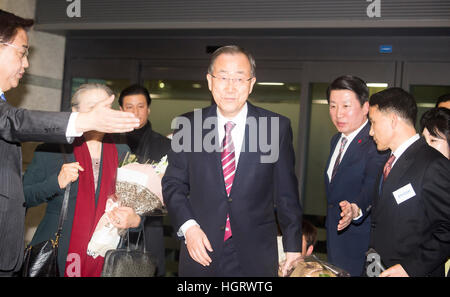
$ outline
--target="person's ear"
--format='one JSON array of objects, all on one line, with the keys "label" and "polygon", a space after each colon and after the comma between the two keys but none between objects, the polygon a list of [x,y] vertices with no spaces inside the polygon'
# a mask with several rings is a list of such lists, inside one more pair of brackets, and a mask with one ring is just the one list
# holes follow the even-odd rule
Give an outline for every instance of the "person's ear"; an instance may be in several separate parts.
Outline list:
[{"label": "person's ear", "polygon": [[251,79],[251,83],[249,91],[249,95],[251,94],[255,83],[256,83],[256,77],[254,77]]},{"label": "person's ear", "polygon": [[211,74],[208,73],[206,76],[206,78],[208,83],[208,87],[211,92],[212,90],[212,78]]}]

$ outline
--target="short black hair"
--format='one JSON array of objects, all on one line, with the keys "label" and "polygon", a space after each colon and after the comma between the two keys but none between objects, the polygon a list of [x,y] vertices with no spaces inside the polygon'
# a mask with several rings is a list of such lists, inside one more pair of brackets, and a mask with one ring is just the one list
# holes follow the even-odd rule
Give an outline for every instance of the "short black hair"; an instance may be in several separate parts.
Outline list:
[{"label": "short black hair", "polygon": [[377,105],[380,111],[392,111],[404,119],[408,121],[414,126],[415,126],[417,115],[417,105],[415,100],[413,96],[409,93],[401,88],[397,87],[392,87],[379,92],[374,94],[370,97],[369,104],[371,106]]},{"label": "short black hair", "polygon": [[420,123],[422,133],[425,127],[433,137],[442,138],[442,134],[445,138],[450,148],[450,109],[444,108],[433,108],[424,113],[421,118]]},{"label": "short black hair", "polygon": [[351,75],[344,75],[335,79],[328,87],[326,93],[328,104],[330,101],[330,95],[332,90],[349,90],[355,93],[359,101],[361,106],[369,100],[369,91],[367,86],[365,82],[361,78]]},{"label": "short black hair", "polygon": [[440,103],[450,101],[450,93],[448,94],[446,94],[439,96],[436,102],[435,108],[436,107],[437,108]]},{"label": "short black hair", "polygon": [[123,99],[125,96],[132,95],[144,95],[146,99],[148,107],[149,107],[151,103],[151,99],[150,95],[148,91],[144,86],[138,84],[134,84],[124,89],[120,94],[118,101],[120,106],[123,107]]},{"label": "short black hair", "polygon": [[305,238],[306,242],[306,248],[309,248],[309,246],[315,246],[317,239],[317,230],[315,226],[311,223],[305,219],[302,219],[302,234]]},{"label": "short black hair", "polygon": [[0,9],[0,42],[6,43],[11,41],[16,35],[19,29],[24,29],[26,32],[34,23],[34,19],[25,19],[21,17],[15,15],[9,12]]}]

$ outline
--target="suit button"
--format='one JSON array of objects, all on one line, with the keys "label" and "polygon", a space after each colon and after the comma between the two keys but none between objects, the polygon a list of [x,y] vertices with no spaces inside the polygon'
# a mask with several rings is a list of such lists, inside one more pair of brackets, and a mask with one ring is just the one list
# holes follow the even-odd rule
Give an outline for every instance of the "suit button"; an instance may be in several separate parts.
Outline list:
[{"label": "suit button", "polygon": [[220,229],[220,230],[224,231],[222,230],[225,230],[225,226],[221,226]]},{"label": "suit button", "polygon": [[371,226],[374,230],[376,226],[376,224],[375,223],[371,223]]},{"label": "suit button", "polygon": [[26,202],[25,202],[21,205],[26,208],[27,206]]},{"label": "suit button", "polygon": [[232,198],[228,198],[228,202],[232,202]]}]

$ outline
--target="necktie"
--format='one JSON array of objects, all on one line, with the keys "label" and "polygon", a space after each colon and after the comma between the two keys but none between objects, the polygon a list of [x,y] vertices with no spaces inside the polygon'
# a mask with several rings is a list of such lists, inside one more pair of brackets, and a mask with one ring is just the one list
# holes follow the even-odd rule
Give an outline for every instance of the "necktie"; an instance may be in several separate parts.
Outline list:
[{"label": "necktie", "polygon": [[0,93],[0,98],[1,100],[6,101],[6,96],[5,98],[4,93]]},{"label": "necktie", "polygon": [[392,153],[390,157],[384,166],[383,173],[383,181],[385,181],[390,172],[392,168],[392,165],[395,160],[395,157]]},{"label": "necktie", "polygon": [[333,168],[331,179],[333,179],[337,171],[337,169],[340,163],[342,154],[345,146],[347,142],[348,139],[345,137],[344,136],[341,140],[341,144],[338,156],[337,155],[336,161]]},{"label": "necktie", "polygon": [[[221,160],[224,179],[226,188],[227,196],[231,195],[230,194],[235,174],[235,151],[234,144],[232,139],[231,132],[235,125],[233,122],[230,121],[225,124],[225,136],[223,142],[223,150],[221,154]],[[225,229],[224,241],[225,241],[232,236],[231,228],[229,219],[229,215],[227,213],[227,219]]]}]

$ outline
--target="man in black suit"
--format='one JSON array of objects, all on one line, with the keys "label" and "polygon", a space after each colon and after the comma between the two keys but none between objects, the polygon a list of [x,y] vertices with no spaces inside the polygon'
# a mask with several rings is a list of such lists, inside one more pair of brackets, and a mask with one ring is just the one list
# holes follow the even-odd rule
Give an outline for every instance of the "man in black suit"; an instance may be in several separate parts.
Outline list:
[{"label": "man in black suit", "polygon": [[[140,121],[139,127],[135,130],[126,134],[126,142],[130,148],[132,153],[136,155],[140,163],[151,162],[158,162],[166,155],[170,148],[170,139],[154,131],[149,120],[151,99],[149,92],[145,87],[136,84],[128,87],[122,91],[119,97],[119,103],[121,111],[132,112]],[[163,224],[163,217],[153,216],[146,216],[144,223],[146,247],[156,259],[157,270],[155,275],[160,276],[165,276],[165,254]]]},{"label": "man in black suit", "polygon": [[415,131],[415,124],[417,112],[416,102],[410,94],[400,88],[391,88],[372,95],[370,99],[369,117],[372,124],[370,134],[375,140],[378,150],[390,149],[392,153],[385,165],[380,178],[379,193],[374,202],[372,218],[370,247],[374,248],[380,256],[381,261],[388,269],[379,276],[444,276],[444,264],[448,257],[450,252],[450,163],[443,155],[428,145]]},{"label": "man in black suit", "polygon": [[[277,227],[274,210],[275,204],[283,238],[283,245],[286,252],[286,262],[281,269],[284,276],[293,263],[300,258],[302,245],[301,224],[302,211],[298,195],[298,185],[294,170],[294,155],[290,122],[287,118],[250,104],[247,99],[256,81],[254,59],[248,52],[237,46],[226,46],[218,49],[213,53],[207,76],[208,85],[216,104],[187,114],[179,119],[180,129],[175,131],[172,142],[172,149],[168,155],[169,164],[162,182],[164,199],[175,229],[183,240],[180,251],[179,276],[277,276],[278,266],[277,241]],[[268,149],[262,143],[271,145]]]},{"label": "man in black suit", "polygon": [[90,113],[67,113],[32,111],[13,107],[7,103],[5,92],[18,86],[19,82],[28,66],[28,39],[26,30],[33,25],[33,20],[21,18],[10,13],[0,10],[0,165],[0,275],[9,276],[20,269],[22,262],[24,238],[23,238],[25,214],[25,207],[22,183],[22,159],[20,143],[25,141],[70,142],[77,136],[81,136],[84,131],[95,130],[106,132],[125,132],[130,131],[137,126],[138,120],[131,114],[112,110],[110,106],[114,99],[113,96],[97,104]]}]

